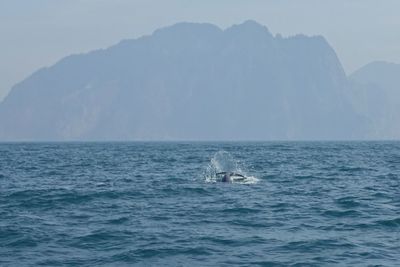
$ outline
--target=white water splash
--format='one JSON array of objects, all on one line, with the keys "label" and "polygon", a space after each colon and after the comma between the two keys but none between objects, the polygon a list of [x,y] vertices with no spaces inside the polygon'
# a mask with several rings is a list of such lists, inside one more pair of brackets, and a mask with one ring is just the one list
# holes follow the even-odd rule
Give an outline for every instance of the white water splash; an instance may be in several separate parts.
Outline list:
[{"label": "white water splash", "polygon": [[232,183],[247,184],[254,184],[260,181],[258,178],[253,176],[248,176],[246,173],[245,168],[242,163],[237,160],[229,153],[225,151],[220,151],[215,153],[206,169],[204,173],[204,178],[206,182],[210,183],[214,183],[219,181],[218,177],[217,177],[216,173],[223,172],[228,172],[237,173],[245,176],[245,179],[241,178],[236,180],[235,177],[232,177]]}]

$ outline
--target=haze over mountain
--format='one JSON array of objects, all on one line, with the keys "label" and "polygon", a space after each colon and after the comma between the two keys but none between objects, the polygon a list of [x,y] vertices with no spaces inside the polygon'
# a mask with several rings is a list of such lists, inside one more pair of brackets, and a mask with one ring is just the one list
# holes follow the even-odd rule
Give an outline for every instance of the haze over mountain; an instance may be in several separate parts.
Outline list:
[{"label": "haze over mountain", "polygon": [[358,113],[363,114],[368,118],[369,122],[368,138],[375,139],[400,139],[400,65],[391,63],[377,61],[367,65],[350,75],[350,80],[353,84],[350,94],[350,98],[354,106]]},{"label": "haze over mountain", "polygon": [[[67,57],[51,67],[42,69],[15,86],[10,93],[0,105],[0,140],[278,140],[359,139],[374,137],[400,137],[400,128],[390,128],[390,135],[383,135],[388,131],[389,122],[382,122],[379,106],[389,100],[383,96],[373,109],[369,103],[380,86],[395,91],[397,80],[393,79],[393,88],[383,82],[381,78],[386,71],[378,72],[375,80],[368,74],[369,66],[353,74],[349,81],[334,51],[322,36],[309,37],[302,35],[286,38],[272,35],[267,28],[253,21],[247,21],[224,30],[210,24],[181,23],[158,30],[152,35],[133,40],[126,40],[107,49]],[[396,112],[390,109],[391,116],[396,119]],[[393,110],[397,102],[392,102]]]}]

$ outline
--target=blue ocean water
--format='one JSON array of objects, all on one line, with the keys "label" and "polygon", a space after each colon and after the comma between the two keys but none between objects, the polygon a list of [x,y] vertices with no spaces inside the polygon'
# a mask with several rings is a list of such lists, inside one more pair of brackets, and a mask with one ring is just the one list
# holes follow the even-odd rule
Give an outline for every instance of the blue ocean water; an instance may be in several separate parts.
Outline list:
[{"label": "blue ocean water", "polygon": [[[249,266],[400,266],[400,142],[282,142],[248,143],[134,143],[0,143],[0,266]],[[249,179],[230,183],[220,183],[213,173],[224,168],[228,171],[240,172]]]}]

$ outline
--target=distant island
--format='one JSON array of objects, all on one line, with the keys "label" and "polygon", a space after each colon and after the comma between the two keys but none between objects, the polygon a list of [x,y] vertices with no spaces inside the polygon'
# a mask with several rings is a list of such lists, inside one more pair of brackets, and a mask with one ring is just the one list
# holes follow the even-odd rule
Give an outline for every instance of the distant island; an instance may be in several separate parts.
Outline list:
[{"label": "distant island", "polygon": [[374,61],[347,77],[334,50],[323,37],[298,35],[286,38],[279,35],[272,35],[267,28],[254,21],[248,21],[223,30],[211,24],[181,23],[157,30],[151,35],[132,40],[125,40],[109,48],[66,57],[51,67],[38,70],[26,79],[15,85],[0,105],[0,141],[143,140],[337,140],[400,139],[400,65]]}]

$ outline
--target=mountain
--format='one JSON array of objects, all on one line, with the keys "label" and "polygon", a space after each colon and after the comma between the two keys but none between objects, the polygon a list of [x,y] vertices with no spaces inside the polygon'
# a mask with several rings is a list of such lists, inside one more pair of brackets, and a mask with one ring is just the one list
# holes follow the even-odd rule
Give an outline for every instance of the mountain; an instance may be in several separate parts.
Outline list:
[{"label": "mountain", "polygon": [[352,90],[349,90],[351,102],[359,114],[364,114],[370,121],[368,132],[368,138],[375,139],[400,139],[400,64],[396,64],[379,61],[366,65],[349,76],[349,80],[353,83]]},{"label": "mountain", "polygon": [[349,82],[334,51],[322,36],[309,37],[300,35],[284,38],[279,35],[273,36],[267,28],[253,21],[247,21],[224,30],[210,24],[181,23],[155,31],[152,35],[133,40],[125,40],[107,49],[94,51],[86,54],[68,56],[49,68],[43,68],[13,87],[10,93],[0,105],[0,140],[239,140],[350,139],[363,137],[365,130],[365,121],[353,108],[347,97]]}]

